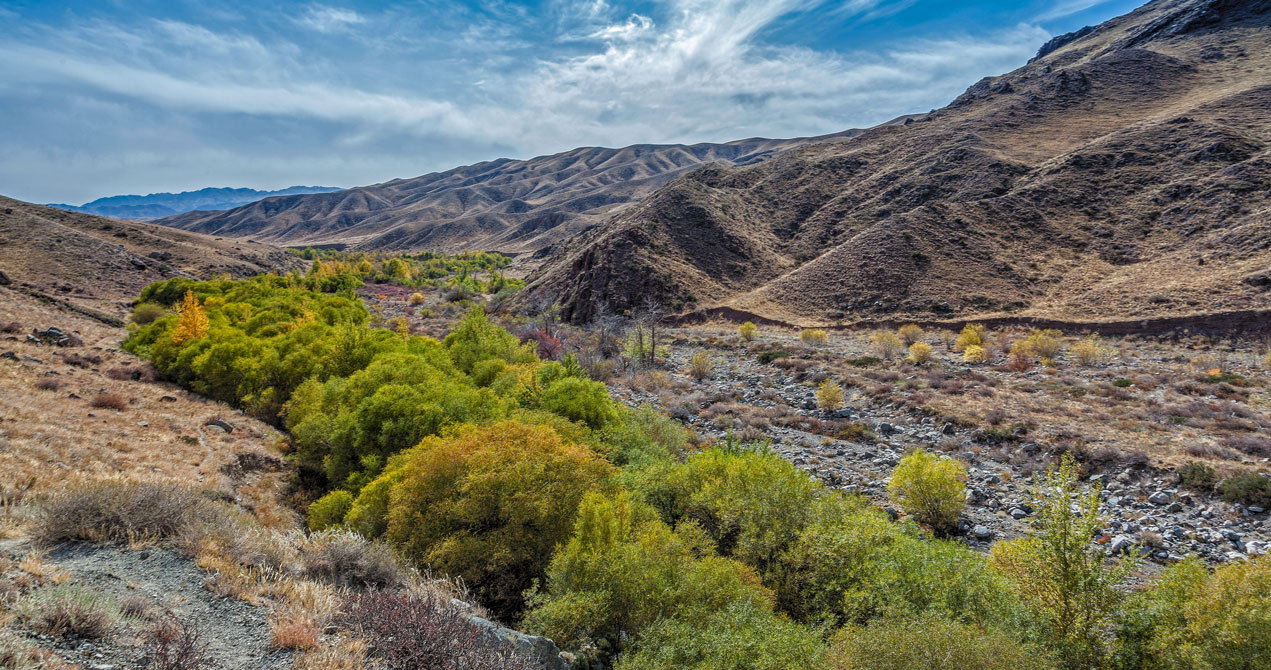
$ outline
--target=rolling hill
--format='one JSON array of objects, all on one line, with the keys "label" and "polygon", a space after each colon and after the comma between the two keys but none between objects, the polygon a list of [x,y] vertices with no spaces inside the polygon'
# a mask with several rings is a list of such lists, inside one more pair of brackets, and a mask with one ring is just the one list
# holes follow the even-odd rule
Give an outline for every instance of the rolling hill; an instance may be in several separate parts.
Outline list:
[{"label": "rolling hill", "polygon": [[168,216],[198,210],[224,210],[252,203],[266,197],[298,194],[332,192],[340,189],[332,187],[308,186],[294,186],[269,192],[246,188],[209,188],[178,193],[154,193],[147,195],[123,195],[100,198],[80,206],[53,203],[48,206],[75,212],[126,219],[143,220]]},{"label": "rolling hill", "polygon": [[616,214],[674,178],[709,162],[743,165],[757,164],[788,148],[855,135],[863,131],[851,130],[830,136],[784,140],[750,139],[720,144],[670,145],[635,145],[617,149],[588,147],[526,160],[500,159],[418,177],[323,194],[274,197],[224,212],[195,212],[159,219],[156,223],[201,233],[248,238],[288,246],[323,246],[368,250],[483,250],[519,254],[541,251]]},{"label": "rolling hill", "polygon": [[103,218],[0,197],[0,295],[7,289],[67,308],[118,319],[129,311],[129,304],[148,283],[175,276],[209,278],[222,274],[243,278],[268,271],[285,271],[302,267],[306,263],[278,248],[263,244],[220,239],[146,223]]},{"label": "rolling hill", "polygon": [[607,222],[562,245],[531,278],[525,301],[559,298],[566,317],[585,322],[604,304],[616,312],[636,307],[651,296],[674,311],[754,316],[803,325],[895,318],[964,318],[1015,315],[1081,320],[1170,316],[1271,307],[1271,55],[1271,1],[1156,0],[1123,17],[1052,40],[1030,63],[1012,72],[980,81],[946,107],[915,121],[872,129],[856,137],[798,147],[754,166],[705,166],[681,176]]}]

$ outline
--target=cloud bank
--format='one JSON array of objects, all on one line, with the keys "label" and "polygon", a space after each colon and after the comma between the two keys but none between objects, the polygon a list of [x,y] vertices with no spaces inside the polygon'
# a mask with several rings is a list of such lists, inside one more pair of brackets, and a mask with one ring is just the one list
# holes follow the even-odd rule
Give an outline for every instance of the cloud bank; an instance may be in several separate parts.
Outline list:
[{"label": "cloud bank", "polygon": [[220,22],[195,16],[101,17],[48,23],[19,19],[22,28],[0,45],[0,112],[9,120],[0,130],[6,157],[0,164],[0,192],[31,200],[78,202],[113,193],[244,185],[267,189],[299,183],[348,186],[413,175],[500,156],[527,157],[585,145],[717,141],[760,135],[774,137],[820,134],[869,125],[942,105],[979,78],[1021,65],[1050,34],[1033,23],[1001,26],[985,33],[913,37],[856,48],[849,38],[831,49],[775,40],[770,35],[795,21],[838,21],[849,27],[903,10],[912,0],[666,0],[649,9],[602,0],[556,1],[535,12],[502,3],[444,6],[418,13],[306,4]]}]

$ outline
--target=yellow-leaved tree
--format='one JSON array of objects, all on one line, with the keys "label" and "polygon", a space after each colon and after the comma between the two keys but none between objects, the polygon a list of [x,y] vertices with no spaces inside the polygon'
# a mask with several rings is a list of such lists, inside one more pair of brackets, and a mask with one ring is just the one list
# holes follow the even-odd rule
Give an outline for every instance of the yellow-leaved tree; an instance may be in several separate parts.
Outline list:
[{"label": "yellow-leaved tree", "polygon": [[178,321],[172,332],[173,341],[180,344],[193,339],[205,337],[209,329],[209,319],[202,305],[192,291],[188,290],[177,308],[178,314]]}]

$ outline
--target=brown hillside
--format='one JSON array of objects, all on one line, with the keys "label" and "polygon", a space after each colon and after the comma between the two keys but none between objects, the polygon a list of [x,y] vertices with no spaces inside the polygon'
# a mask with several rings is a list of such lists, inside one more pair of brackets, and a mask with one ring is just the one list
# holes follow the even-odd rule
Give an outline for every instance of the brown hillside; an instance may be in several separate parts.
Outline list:
[{"label": "brown hillside", "polygon": [[147,223],[119,220],[72,212],[0,197],[0,270],[8,279],[7,285],[0,286],[0,297],[8,291],[21,292],[64,307],[82,308],[113,317],[125,315],[130,301],[149,283],[174,276],[209,278],[222,273],[241,278],[273,270],[285,270],[301,267],[305,262],[271,245],[232,240],[224,240]]},{"label": "brown hillside", "polygon": [[1014,72],[979,82],[948,106],[918,121],[873,129],[857,137],[793,149],[754,167],[702,167],[659,190],[637,206],[577,239],[531,277],[530,296],[556,295],[572,319],[587,320],[602,302],[622,311],[653,295],[676,312],[723,306],[794,323],[819,324],[882,317],[964,318],[1008,314],[1068,319],[1169,316],[1271,306],[1271,51],[1271,1],[1159,0],[1081,34],[1059,38],[1043,48],[1040,57]]},{"label": "brown hillside", "polygon": [[483,250],[510,253],[537,252],[601,222],[680,175],[706,163],[754,164],[790,147],[859,134],[859,129],[828,136],[785,140],[750,139],[721,144],[669,145],[636,145],[618,149],[588,147],[528,160],[504,159],[456,168],[448,171],[329,193],[274,197],[231,210],[215,212],[193,212],[155,220],[164,225],[209,234],[250,238],[290,246],[334,246],[368,250]]}]

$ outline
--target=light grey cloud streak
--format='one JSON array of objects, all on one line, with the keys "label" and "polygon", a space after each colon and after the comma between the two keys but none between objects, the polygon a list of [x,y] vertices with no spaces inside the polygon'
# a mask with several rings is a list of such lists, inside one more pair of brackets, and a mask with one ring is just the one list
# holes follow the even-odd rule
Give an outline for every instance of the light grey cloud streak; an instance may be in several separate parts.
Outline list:
[{"label": "light grey cloud streak", "polygon": [[[1049,36],[1037,26],[1021,25],[990,34],[908,42],[871,52],[846,50],[834,52],[765,43],[763,33],[785,17],[827,6],[820,0],[669,0],[657,19],[619,10],[600,0],[562,4],[554,35],[534,41],[504,16],[468,21],[469,35],[438,35],[430,52],[430,41],[406,34],[400,47],[410,60],[368,63],[283,32],[252,35],[171,21],[150,21],[130,26],[96,23],[32,30],[27,37],[0,44],[0,94],[8,93],[15,123],[0,134],[15,159],[0,163],[0,191],[37,200],[84,200],[121,191],[176,190],[212,185],[286,186],[294,183],[352,185],[417,174],[504,155],[527,157],[582,146],[661,142],[725,141],[754,135],[789,136],[832,132],[942,105],[979,77],[1013,68]],[[346,45],[382,37],[395,17],[363,14],[316,4],[298,18],[318,40],[340,31]],[[836,8],[862,17],[895,4],[877,0],[853,0]],[[63,111],[56,119],[44,119],[34,111],[53,104]],[[66,130],[79,117],[99,132]],[[393,54],[392,45],[379,44],[377,54]]]}]

